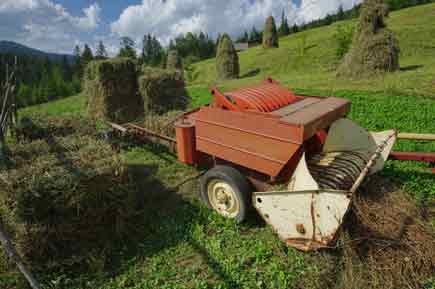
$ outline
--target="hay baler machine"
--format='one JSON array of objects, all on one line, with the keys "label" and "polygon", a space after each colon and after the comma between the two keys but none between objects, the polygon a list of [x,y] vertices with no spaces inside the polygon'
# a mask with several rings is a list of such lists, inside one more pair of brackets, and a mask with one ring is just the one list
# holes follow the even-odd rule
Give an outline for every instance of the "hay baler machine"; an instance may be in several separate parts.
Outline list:
[{"label": "hay baler machine", "polygon": [[[176,140],[136,126],[126,125],[123,129],[133,129],[140,133],[174,142],[180,162],[209,168],[201,180],[201,197],[208,206],[224,216],[242,222],[246,217],[250,207],[254,207],[266,222],[270,224],[285,243],[302,250],[311,250],[330,246],[334,241],[355,194],[365,177],[381,170],[389,156],[397,137],[397,131],[369,132],[346,118],[352,105],[347,99],[299,96],[294,94],[270,78],[262,83],[223,94],[217,89],[211,90],[215,100],[210,104],[187,113],[175,123]],[[435,155],[419,154],[414,159],[435,162]],[[409,154],[396,154],[395,159],[413,159]]]}]

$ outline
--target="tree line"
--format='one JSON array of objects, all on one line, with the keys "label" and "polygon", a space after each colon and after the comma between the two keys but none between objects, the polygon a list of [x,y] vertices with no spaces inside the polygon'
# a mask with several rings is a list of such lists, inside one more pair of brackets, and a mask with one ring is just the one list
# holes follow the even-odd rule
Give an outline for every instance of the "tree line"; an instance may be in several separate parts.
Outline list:
[{"label": "tree line", "polygon": [[[102,41],[99,41],[94,53],[86,43],[82,50],[78,45],[74,49],[74,62],[65,57],[62,61],[53,61],[48,58],[40,58],[29,56],[18,56],[18,64],[16,68],[18,87],[17,100],[20,107],[41,103],[76,94],[81,90],[81,80],[83,76],[84,67],[92,60],[108,58],[108,53]],[[175,50],[186,68],[191,64],[202,60],[215,57],[220,34],[215,41],[204,32],[195,33],[190,32],[170,40],[168,47],[164,47],[160,41],[152,34],[145,34],[142,40],[142,49],[137,53],[135,41],[128,37],[121,37],[120,42],[120,49],[117,56],[122,57],[127,57],[135,59],[139,65],[158,67],[165,67],[168,54]],[[346,11],[341,6],[335,14],[328,15],[324,18],[301,25],[290,25],[284,11],[282,12],[280,24],[277,28],[278,35],[282,37],[302,31],[331,24],[335,22],[355,18],[359,16],[361,5],[358,5],[351,9]],[[391,10],[396,10],[408,7],[434,2],[434,0],[385,0]],[[262,43],[263,31],[259,30],[254,26],[250,31],[245,31],[237,38],[236,42]],[[0,59],[0,83],[4,80],[6,65],[13,66],[15,55],[11,54],[1,54]],[[347,36],[343,41],[343,51],[345,51],[349,41]],[[341,54],[344,52],[336,52]]]}]

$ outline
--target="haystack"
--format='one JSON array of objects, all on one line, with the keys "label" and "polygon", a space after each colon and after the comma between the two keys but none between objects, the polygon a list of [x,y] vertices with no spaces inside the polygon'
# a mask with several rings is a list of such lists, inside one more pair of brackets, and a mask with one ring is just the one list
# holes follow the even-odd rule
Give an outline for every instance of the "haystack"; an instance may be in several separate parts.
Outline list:
[{"label": "haystack", "polygon": [[188,95],[185,87],[185,83],[181,72],[174,70],[166,70],[155,68],[144,67],[142,70],[142,76],[139,77],[139,90],[143,100],[143,106],[146,113],[155,113],[160,114],[172,110],[182,110],[186,108],[188,104]]},{"label": "haystack", "polygon": [[278,48],[279,46],[279,42],[278,35],[274,18],[271,16],[266,19],[264,30],[263,33],[263,41],[262,39],[263,48],[267,49],[270,48]]},{"label": "haystack", "polygon": [[[71,265],[78,263],[83,264],[92,253],[99,256],[112,247],[114,243],[131,239],[136,234],[134,227],[138,227],[136,219],[136,192],[126,176],[121,160],[111,146],[106,143],[86,134],[67,134],[65,130],[57,130],[47,137],[28,142],[22,142],[11,148],[12,163],[9,168],[0,171],[0,213],[20,253],[27,262],[39,269],[51,266]],[[77,126],[82,125],[78,121]]]},{"label": "haystack", "polygon": [[398,42],[392,31],[386,28],[384,18],[388,16],[388,8],[383,0],[366,0],[362,6],[360,18],[359,22],[350,50],[345,57],[337,72],[338,76],[353,78],[375,75],[382,73],[395,71],[399,69],[399,55],[400,51]]},{"label": "haystack", "polygon": [[223,79],[221,80],[230,79],[234,79],[239,77],[240,68],[239,67],[239,60],[238,55],[235,49],[231,39],[227,34],[224,34],[219,38],[219,42],[217,50],[216,61],[216,70],[218,79]]},{"label": "haystack", "polygon": [[133,121],[142,118],[144,113],[142,99],[137,92],[137,76],[135,63],[129,59],[125,58],[94,61],[89,64],[86,69],[84,79],[84,92],[89,97],[88,106],[88,112],[93,119],[104,119],[116,122],[124,122]]},{"label": "haystack", "polygon": [[178,70],[183,71],[183,66],[181,58],[179,56],[178,52],[175,50],[171,50],[168,54],[166,68],[170,70]]}]

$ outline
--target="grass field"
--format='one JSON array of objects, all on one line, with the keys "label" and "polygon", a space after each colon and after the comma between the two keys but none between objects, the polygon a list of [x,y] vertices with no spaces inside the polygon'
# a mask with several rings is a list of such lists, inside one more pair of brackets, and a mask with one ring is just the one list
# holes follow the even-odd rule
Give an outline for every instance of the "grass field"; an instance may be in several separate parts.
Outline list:
[{"label": "grass field", "polygon": [[[254,215],[247,223],[240,225],[222,218],[204,208],[197,200],[198,187],[194,181],[176,189],[174,185],[182,179],[197,173],[194,169],[177,162],[175,156],[164,149],[145,145],[141,146],[126,146],[121,152],[125,165],[137,167],[138,186],[145,196],[147,213],[142,221],[147,229],[141,233],[140,242],[133,244],[120,244],[119,248],[101,256],[96,256],[88,261],[89,271],[78,274],[67,271],[37,272],[47,288],[272,288],[346,288],[341,271],[342,265],[337,252],[303,253],[283,245],[271,229]],[[300,93],[324,96],[332,95],[350,99],[353,104],[351,118],[370,130],[380,130],[394,128],[404,132],[435,133],[435,28],[435,5],[427,5],[394,12],[388,22],[398,35],[402,50],[401,61],[402,71],[381,78],[353,81],[337,80],[333,74],[336,66],[334,34],[337,25],[354,24],[346,22],[308,31],[281,39],[281,48],[265,52],[259,48],[254,48],[240,54],[242,75],[255,75],[237,80],[217,84],[227,90],[260,80],[266,76],[271,76]],[[435,176],[429,173],[427,165],[408,162],[389,161],[381,175],[395,182],[421,204],[435,202]],[[215,84],[214,59],[195,64],[188,90],[192,100],[192,108],[210,102],[208,87]],[[19,115],[66,116],[85,117],[85,96],[80,95],[38,106],[23,109]],[[0,272],[0,288],[25,288],[17,272]],[[435,143],[401,141],[396,145],[395,150],[435,151]],[[434,288],[434,280],[427,280],[427,288]]]}]

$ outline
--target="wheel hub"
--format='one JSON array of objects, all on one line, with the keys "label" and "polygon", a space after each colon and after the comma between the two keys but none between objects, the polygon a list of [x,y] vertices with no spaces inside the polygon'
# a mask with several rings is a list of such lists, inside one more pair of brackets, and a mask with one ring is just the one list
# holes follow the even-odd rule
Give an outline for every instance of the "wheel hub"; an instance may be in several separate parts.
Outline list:
[{"label": "wheel hub", "polygon": [[239,200],[238,200],[234,191],[230,185],[223,181],[219,180],[214,180],[209,183],[208,188],[208,195],[210,203],[214,210],[223,216],[229,218],[233,218],[237,216],[239,212],[240,208]]}]

